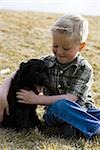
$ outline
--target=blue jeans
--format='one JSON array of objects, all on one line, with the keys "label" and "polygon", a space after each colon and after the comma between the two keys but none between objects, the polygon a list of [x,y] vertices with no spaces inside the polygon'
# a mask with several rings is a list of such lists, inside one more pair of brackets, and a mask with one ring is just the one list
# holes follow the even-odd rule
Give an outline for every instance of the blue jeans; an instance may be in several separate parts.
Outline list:
[{"label": "blue jeans", "polygon": [[90,109],[87,111],[84,109],[78,104],[71,101],[64,99],[60,99],[62,100],[59,100],[48,106],[44,115],[44,118],[46,122],[49,126],[52,126],[66,122],[67,123],[68,123],[74,127],[82,132],[83,132],[83,133],[85,137],[90,139],[95,133],[95,132],[100,126],[100,110],[98,109]]}]

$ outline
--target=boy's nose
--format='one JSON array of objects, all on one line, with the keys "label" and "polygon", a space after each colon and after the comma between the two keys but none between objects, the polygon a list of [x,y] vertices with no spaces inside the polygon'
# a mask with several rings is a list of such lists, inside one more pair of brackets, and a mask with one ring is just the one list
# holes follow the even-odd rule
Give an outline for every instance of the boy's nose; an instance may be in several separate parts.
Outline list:
[{"label": "boy's nose", "polygon": [[63,51],[61,47],[58,47],[56,51],[57,54],[60,55],[64,52]]}]

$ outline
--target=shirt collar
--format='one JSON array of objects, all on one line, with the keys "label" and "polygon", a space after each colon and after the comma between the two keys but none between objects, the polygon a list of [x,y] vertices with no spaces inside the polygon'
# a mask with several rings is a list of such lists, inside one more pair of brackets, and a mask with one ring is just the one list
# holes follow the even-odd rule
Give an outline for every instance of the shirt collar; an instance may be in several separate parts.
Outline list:
[{"label": "shirt collar", "polygon": [[71,66],[75,66],[76,68],[81,65],[82,67],[84,65],[84,61],[82,61],[82,57],[84,59],[81,55],[80,52],[77,56],[71,63],[62,65],[63,64],[61,64],[57,61],[56,56],[54,56],[52,57],[50,62],[49,63],[48,67],[50,68],[54,66],[55,65],[59,67],[60,67],[65,70],[65,69],[70,67]]}]

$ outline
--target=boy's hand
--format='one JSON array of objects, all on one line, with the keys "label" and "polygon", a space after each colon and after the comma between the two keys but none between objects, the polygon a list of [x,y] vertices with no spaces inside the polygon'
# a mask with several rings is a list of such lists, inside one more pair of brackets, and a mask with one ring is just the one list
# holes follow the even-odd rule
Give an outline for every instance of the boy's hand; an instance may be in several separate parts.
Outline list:
[{"label": "boy's hand", "polygon": [[16,93],[16,97],[19,99],[18,102],[28,104],[35,104],[35,101],[33,100],[35,100],[37,96],[33,91],[29,91],[22,89],[20,91]]},{"label": "boy's hand", "polygon": [[4,121],[3,120],[3,116],[4,110],[6,110],[6,114],[9,115],[9,108],[7,100],[1,99],[1,96],[0,99],[0,122]]}]

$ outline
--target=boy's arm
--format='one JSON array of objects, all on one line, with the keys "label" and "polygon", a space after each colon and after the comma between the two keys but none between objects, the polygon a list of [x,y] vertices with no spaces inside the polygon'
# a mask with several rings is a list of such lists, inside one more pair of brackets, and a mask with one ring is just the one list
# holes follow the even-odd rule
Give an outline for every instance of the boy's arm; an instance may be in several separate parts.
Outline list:
[{"label": "boy's arm", "polygon": [[0,123],[2,121],[3,117],[3,113],[6,108],[6,112],[9,116],[9,109],[7,99],[8,91],[10,86],[11,80],[14,76],[15,75],[15,71],[13,74],[6,79],[5,80],[1,86],[0,84]]},{"label": "boy's arm", "polygon": [[21,92],[18,92],[17,95],[18,99],[23,99],[19,102],[30,104],[40,104],[47,105],[51,104],[56,101],[62,99],[67,99],[71,101],[76,102],[80,97],[84,102],[85,100],[84,96],[85,98],[87,94],[87,93],[91,87],[92,83],[93,73],[92,69],[91,69],[87,67],[82,66],[76,74],[76,78],[72,78],[71,83],[69,87],[69,89],[67,89],[66,94],[60,95],[49,96],[41,95],[37,95],[31,91],[31,92],[29,91],[21,90]]},{"label": "boy's arm", "polygon": [[29,104],[36,104],[45,105],[49,105],[58,100],[65,99],[66,99],[70,100],[74,102],[77,101],[78,97],[74,95],[68,93],[68,94],[59,95],[49,96],[41,95],[37,95],[32,91],[27,91],[22,89],[22,91],[21,89],[18,93],[17,91],[17,97],[19,100],[19,102]]},{"label": "boy's arm", "polygon": [[5,81],[3,83],[0,87],[0,99],[6,99],[7,101],[7,96],[8,92],[11,82],[12,78],[14,77],[16,72],[15,71],[12,75],[5,79]]}]

